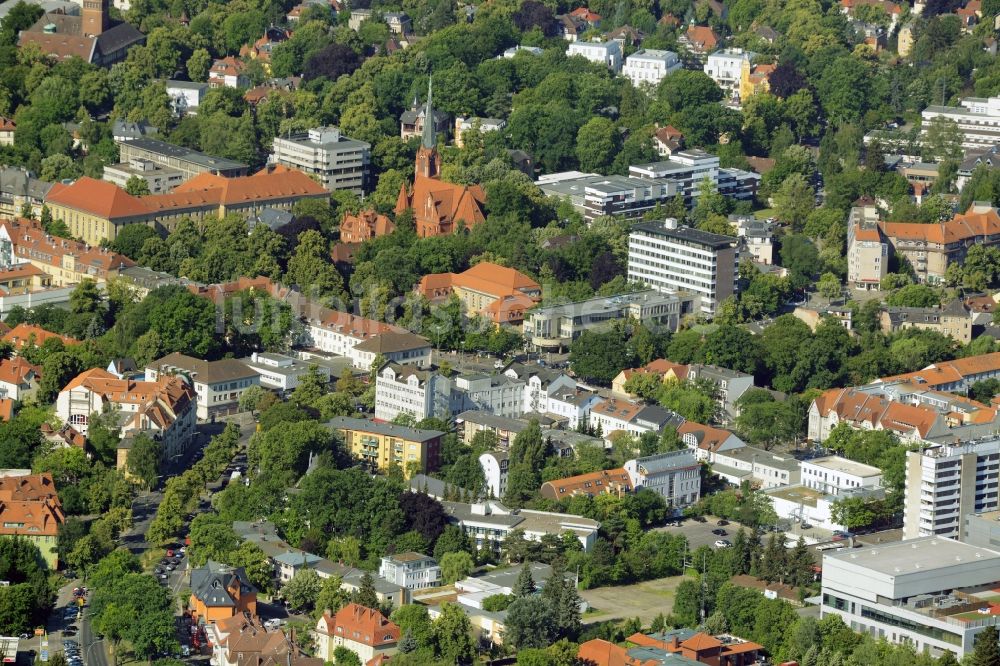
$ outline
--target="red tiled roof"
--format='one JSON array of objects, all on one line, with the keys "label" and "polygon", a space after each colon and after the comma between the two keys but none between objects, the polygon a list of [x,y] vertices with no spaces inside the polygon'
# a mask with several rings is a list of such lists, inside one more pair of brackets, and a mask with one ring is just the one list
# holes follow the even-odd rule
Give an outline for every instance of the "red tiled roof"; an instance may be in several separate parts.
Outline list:
[{"label": "red tiled roof", "polygon": [[593,666],[656,666],[659,662],[654,659],[643,661],[629,656],[626,649],[602,639],[593,639],[579,645],[577,658],[579,662]]},{"label": "red tiled roof", "polygon": [[16,130],[16,125],[13,119],[2,116],[0,116],[0,131],[6,132],[10,132]]},{"label": "red tiled roof", "polygon": [[54,333],[38,326],[25,323],[21,323],[9,331],[3,336],[2,340],[12,344],[16,349],[20,349],[33,339],[34,345],[41,346],[47,340],[53,338],[59,338],[67,345],[80,343],[76,339]]},{"label": "red tiled roof", "polygon": [[689,42],[698,49],[704,51],[710,51],[716,48],[718,44],[718,39],[714,32],[711,28],[704,26],[689,26],[685,34]]},{"label": "red tiled roof", "polygon": [[37,221],[20,218],[16,220],[0,220],[0,226],[6,229],[14,247],[14,254],[26,260],[38,261],[54,267],[62,268],[65,256],[74,256],[77,271],[86,272],[90,269],[96,269],[98,277],[110,270],[134,266],[134,262],[125,256],[100,247],[93,247],[83,242],[47,234]]},{"label": "red tiled roof", "polygon": [[387,648],[399,641],[400,635],[400,630],[398,626],[387,619],[377,610],[365,607],[355,603],[351,603],[341,609],[332,618],[325,612],[323,617],[327,626],[327,631],[329,635],[357,642],[376,649]]},{"label": "red tiled roof", "polygon": [[143,199],[130,195],[121,188],[112,183],[83,176],[74,183],[59,190],[54,188],[48,193],[47,202],[68,207],[91,214],[103,219],[112,219],[144,216],[150,214],[150,208],[145,204]]},{"label": "red tiled roof", "polygon": [[20,357],[0,360],[0,382],[4,382],[10,384],[20,384],[33,378],[40,378],[41,374],[41,367],[32,364]]},{"label": "red tiled roof", "polygon": [[540,491],[543,496],[552,499],[560,499],[578,494],[586,494],[592,496],[608,492],[624,491],[629,493],[633,488],[631,479],[624,468],[615,468],[553,480],[543,483]]}]

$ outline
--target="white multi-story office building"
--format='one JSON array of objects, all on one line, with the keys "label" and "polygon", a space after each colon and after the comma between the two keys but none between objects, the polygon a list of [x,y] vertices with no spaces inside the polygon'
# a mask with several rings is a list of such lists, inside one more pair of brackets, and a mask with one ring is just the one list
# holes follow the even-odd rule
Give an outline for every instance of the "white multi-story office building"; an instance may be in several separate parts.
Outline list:
[{"label": "white multi-story office building", "polygon": [[934,118],[941,117],[949,119],[956,123],[963,136],[962,147],[968,150],[987,150],[1000,142],[1000,97],[979,98],[974,97],[960,99],[960,106],[956,107],[932,105],[924,109],[922,115],[921,132],[925,133]]},{"label": "white multi-story office building", "polygon": [[570,43],[566,54],[570,56],[579,55],[590,61],[606,66],[615,74],[620,73],[622,69],[622,57],[621,44],[614,40],[606,42],[593,42],[575,41]]},{"label": "white multi-story office building", "polygon": [[535,183],[544,194],[568,200],[589,223],[602,216],[618,216],[628,218],[639,218],[659,204],[665,204],[677,194],[677,186],[674,182],[662,179],[630,177],[616,175],[606,176],[573,171],[546,175]]},{"label": "white multi-story office building", "polygon": [[707,178],[714,192],[718,188],[720,175],[720,161],[718,157],[699,149],[692,149],[674,152],[670,159],[647,164],[631,165],[629,169],[630,176],[642,179],[668,180],[676,183],[677,191],[682,193],[689,204],[693,198],[697,197],[703,181]]},{"label": "white multi-story office building", "polygon": [[245,365],[259,375],[261,386],[283,392],[292,391],[297,388],[303,377],[308,375],[315,370],[328,384],[331,375],[330,368],[325,365],[314,364],[281,354],[265,352],[258,353],[254,352],[251,356],[239,360]]},{"label": "white multi-story office building", "polygon": [[904,540],[927,535],[934,535],[958,538],[961,533],[963,517],[968,514],[983,513],[999,509],[998,484],[1000,480],[1000,438],[992,437],[986,439],[953,446],[945,445],[933,446],[917,451],[907,452],[903,534]]},{"label": "white multi-story office building", "polygon": [[318,177],[322,185],[329,191],[346,190],[362,196],[367,189],[368,172],[370,161],[370,147],[368,143],[343,136],[337,127],[320,127],[311,129],[307,133],[283,137],[275,137],[269,162],[300,170],[308,174]]},{"label": "white multi-story office building", "polygon": [[452,413],[452,381],[433,370],[422,370],[412,366],[404,366],[393,363],[388,363],[378,371],[376,378],[375,415],[376,420],[391,421],[401,414],[410,415],[417,421],[430,417],[449,418]]},{"label": "white multi-story office building", "polygon": [[664,50],[646,49],[641,49],[626,58],[622,73],[637,87],[643,84],[654,86],[658,85],[666,76],[682,68],[682,64],[676,52]]},{"label": "white multi-story office building", "polygon": [[976,613],[979,608],[989,608],[993,592],[1000,584],[1000,552],[941,537],[925,537],[823,554],[821,616],[837,615],[854,630],[896,644],[909,643],[918,652],[928,651],[933,657],[949,650],[960,659],[972,651],[977,635],[987,627],[1000,624],[1000,615]]},{"label": "white multi-story office building", "polygon": [[739,48],[730,48],[718,51],[709,55],[704,66],[704,71],[716,84],[730,95],[738,92],[744,63],[752,63],[756,54]]},{"label": "white multi-story office building", "polygon": [[630,460],[625,463],[624,468],[631,480],[634,489],[646,488],[663,496],[669,507],[680,508],[696,503],[700,496],[700,465],[692,451],[683,450]]},{"label": "white multi-story office building", "polygon": [[509,457],[507,451],[489,451],[479,455],[479,462],[483,471],[485,480],[485,487],[484,491],[490,498],[502,498],[506,492],[509,462]]},{"label": "white multi-story office building", "polygon": [[521,416],[523,412],[524,389],[525,383],[505,375],[461,375],[454,378],[454,386],[457,394],[452,401],[460,405],[460,410],[483,410],[499,416],[514,418]]},{"label": "white multi-story office building", "polygon": [[880,488],[882,480],[880,468],[861,463],[838,456],[826,456],[801,462],[801,484],[827,494],[837,495],[844,491],[862,488],[868,489]]},{"label": "white multi-story office building", "polygon": [[406,552],[382,557],[379,572],[379,576],[395,584],[410,590],[430,588],[442,584],[441,568],[433,557],[414,552]]},{"label": "white multi-story office building", "polygon": [[719,303],[737,292],[739,258],[738,239],[678,225],[675,219],[669,218],[663,223],[642,223],[634,226],[629,236],[628,265],[628,280],[642,282],[657,290],[694,292],[701,297],[701,312],[713,315]]}]

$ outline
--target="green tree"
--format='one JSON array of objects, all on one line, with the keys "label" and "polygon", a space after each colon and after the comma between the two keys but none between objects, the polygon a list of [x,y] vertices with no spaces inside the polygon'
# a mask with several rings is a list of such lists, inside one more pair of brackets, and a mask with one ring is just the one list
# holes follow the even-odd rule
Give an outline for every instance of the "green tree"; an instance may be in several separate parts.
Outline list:
[{"label": "green tree", "polygon": [[1000,663],[1000,645],[998,645],[998,632],[995,626],[988,626],[976,636],[973,652],[970,662],[971,666],[988,666]]},{"label": "green tree", "polygon": [[774,205],[776,216],[781,220],[788,223],[796,230],[801,229],[804,225],[806,220],[815,208],[815,195],[812,188],[801,174],[793,173],[788,176],[774,195]]},{"label": "green tree", "polygon": [[132,438],[132,444],[127,457],[127,467],[130,474],[137,478],[142,486],[147,489],[153,488],[156,484],[159,474],[160,464],[162,457],[162,445],[144,433],[139,433]]},{"label": "green tree", "polygon": [[207,81],[208,75],[212,62],[211,54],[205,48],[197,48],[192,53],[186,64],[187,70],[189,77],[192,81],[199,82]]},{"label": "green tree", "polygon": [[148,181],[145,179],[138,176],[131,176],[126,183],[125,187],[125,191],[132,196],[143,196],[151,194]]},{"label": "green tree", "polygon": [[576,152],[580,165],[580,170],[602,173],[606,173],[619,150],[621,142],[619,131],[612,121],[603,117],[597,116],[592,118],[581,127],[577,135],[577,145]]},{"label": "green tree", "polygon": [[315,607],[317,614],[321,614],[326,611],[335,614],[341,608],[347,604],[349,600],[349,594],[342,589],[343,583],[342,578],[338,576],[332,576],[323,580],[320,591],[315,601]]},{"label": "green tree", "polygon": [[842,292],[842,286],[840,278],[830,272],[826,272],[821,275],[817,285],[817,291],[826,298],[832,300],[841,296]]},{"label": "green tree", "polygon": [[441,557],[440,564],[444,584],[450,584],[463,579],[470,575],[474,569],[474,563],[470,554],[464,551],[446,553]]},{"label": "green tree", "polygon": [[519,650],[529,648],[544,648],[551,644],[556,638],[557,614],[552,604],[548,599],[538,596],[529,596],[515,599],[508,608],[506,614],[504,639],[506,643]]},{"label": "green tree", "polygon": [[441,607],[441,612],[439,616],[433,623],[433,634],[437,649],[437,656],[443,663],[469,663],[475,658],[476,652],[475,646],[471,633],[471,624],[466,614],[457,605],[450,603],[443,603]]},{"label": "green tree", "polygon": [[296,572],[292,579],[288,581],[282,589],[282,594],[295,609],[302,610],[311,610],[315,605],[322,590],[323,583],[314,569],[305,568]]}]

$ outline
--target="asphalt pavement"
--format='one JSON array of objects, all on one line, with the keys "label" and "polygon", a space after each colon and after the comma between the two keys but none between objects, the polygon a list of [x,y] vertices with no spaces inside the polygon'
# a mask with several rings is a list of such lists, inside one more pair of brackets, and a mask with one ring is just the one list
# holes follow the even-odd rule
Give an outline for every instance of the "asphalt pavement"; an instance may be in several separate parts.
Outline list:
[{"label": "asphalt pavement", "polygon": [[[660,527],[654,529],[674,534],[682,534],[687,538],[690,550],[695,550],[702,546],[714,547],[715,540],[724,539],[732,542],[740,527],[738,523],[731,522],[724,526],[717,525],[718,518],[707,518],[705,524],[691,519],[684,520],[680,527]],[[719,535],[713,534],[712,530],[724,530],[727,535]]]}]

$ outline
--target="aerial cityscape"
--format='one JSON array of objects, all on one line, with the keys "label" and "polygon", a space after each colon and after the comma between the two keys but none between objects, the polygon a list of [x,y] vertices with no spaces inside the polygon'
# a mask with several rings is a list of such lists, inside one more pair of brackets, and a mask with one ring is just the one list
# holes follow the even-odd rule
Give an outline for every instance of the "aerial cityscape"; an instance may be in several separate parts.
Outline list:
[{"label": "aerial cityscape", "polygon": [[0,0],[0,654],[6,666],[1000,666],[1000,0]]}]

